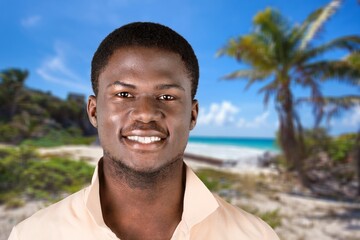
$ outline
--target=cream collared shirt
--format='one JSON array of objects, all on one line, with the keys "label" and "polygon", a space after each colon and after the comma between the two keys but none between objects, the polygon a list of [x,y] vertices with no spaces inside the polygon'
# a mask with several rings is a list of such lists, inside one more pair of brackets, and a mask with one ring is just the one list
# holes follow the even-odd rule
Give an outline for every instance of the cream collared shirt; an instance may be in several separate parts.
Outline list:
[{"label": "cream collared shirt", "polygon": [[[186,167],[186,186],[182,219],[175,231],[172,237],[173,240],[217,240],[230,239],[253,240],[277,240],[279,239],[273,230],[265,223],[260,219],[240,209],[233,206],[211,193],[189,167]],[[71,240],[109,240],[118,239],[114,233],[108,228],[103,219],[100,204],[99,190],[98,167],[96,169],[90,186],[66,198],[59,202],[39,211],[29,218],[20,223],[14,227],[10,235],[9,240],[54,240],[58,239]]]}]

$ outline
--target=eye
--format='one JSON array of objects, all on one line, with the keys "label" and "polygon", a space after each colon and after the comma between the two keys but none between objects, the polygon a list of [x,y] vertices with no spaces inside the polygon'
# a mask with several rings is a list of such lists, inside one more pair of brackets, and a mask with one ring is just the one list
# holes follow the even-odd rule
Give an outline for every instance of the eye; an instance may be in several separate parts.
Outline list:
[{"label": "eye", "polygon": [[115,95],[122,98],[130,98],[134,96],[132,95],[128,92],[120,92]]},{"label": "eye", "polygon": [[159,96],[160,101],[161,100],[170,101],[175,99],[173,96],[169,95],[163,95]]}]

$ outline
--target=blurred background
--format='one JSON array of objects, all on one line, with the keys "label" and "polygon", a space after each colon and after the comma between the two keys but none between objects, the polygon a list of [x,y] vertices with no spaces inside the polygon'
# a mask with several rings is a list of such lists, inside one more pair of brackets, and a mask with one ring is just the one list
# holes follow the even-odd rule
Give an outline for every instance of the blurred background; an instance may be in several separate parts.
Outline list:
[{"label": "blurred background", "polygon": [[102,153],[96,138],[96,131],[88,122],[85,107],[88,96],[92,94],[90,78],[90,64],[92,56],[102,39],[116,28],[133,21],[151,21],[167,25],[185,37],[193,47],[200,63],[200,79],[196,97],[201,105],[196,128],[192,131],[185,157],[208,187],[234,204],[258,215],[271,224],[283,239],[360,239],[360,153],[360,3],[354,0],[303,0],[215,1],[115,0],[59,0],[1,0],[0,5],[0,145],[0,231],[0,239],[6,239],[12,226],[49,202],[54,202],[89,183],[94,166]]}]

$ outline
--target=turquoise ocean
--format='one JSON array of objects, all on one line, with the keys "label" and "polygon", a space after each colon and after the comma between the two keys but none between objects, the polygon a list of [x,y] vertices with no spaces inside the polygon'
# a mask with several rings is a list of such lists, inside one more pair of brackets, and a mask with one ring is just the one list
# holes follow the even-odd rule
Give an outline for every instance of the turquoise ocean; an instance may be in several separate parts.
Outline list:
[{"label": "turquoise ocean", "polygon": [[272,138],[257,138],[235,137],[208,137],[194,136],[190,136],[189,141],[189,143],[193,143],[211,145],[231,146],[238,147],[243,147],[256,149],[261,150],[275,151],[279,151],[279,148],[277,144],[276,145],[276,140]]}]

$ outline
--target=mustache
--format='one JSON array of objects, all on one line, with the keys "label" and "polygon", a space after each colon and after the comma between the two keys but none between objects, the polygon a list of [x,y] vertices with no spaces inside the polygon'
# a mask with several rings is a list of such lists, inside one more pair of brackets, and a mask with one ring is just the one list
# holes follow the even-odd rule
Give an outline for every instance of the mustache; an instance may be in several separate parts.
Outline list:
[{"label": "mustache", "polygon": [[129,126],[123,128],[122,132],[125,133],[130,132],[134,130],[152,130],[165,134],[167,134],[167,130],[160,126],[155,122],[144,123],[136,121],[137,122],[135,122]]}]

